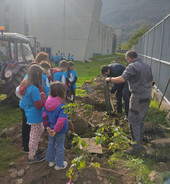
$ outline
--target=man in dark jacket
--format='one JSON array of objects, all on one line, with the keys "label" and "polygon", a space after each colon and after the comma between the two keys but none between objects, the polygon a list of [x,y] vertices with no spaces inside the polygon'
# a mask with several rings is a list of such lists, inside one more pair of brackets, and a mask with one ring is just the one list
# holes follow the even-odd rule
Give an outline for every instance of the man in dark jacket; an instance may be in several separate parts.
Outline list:
[{"label": "man in dark jacket", "polygon": [[[129,107],[129,103],[130,93],[129,91],[127,82],[126,82],[119,84],[115,83],[110,91],[111,93],[115,93],[116,91],[116,95],[117,111],[118,113],[122,113],[122,98],[123,96],[124,103],[125,115],[125,119],[123,120],[127,120]],[[113,63],[106,66],[102,66],[101,69],[101,73],[106,76],[109,77],[116,77],[122,75],[123,71],[125,70],[125,66],[122,65],[118,63]]]}]

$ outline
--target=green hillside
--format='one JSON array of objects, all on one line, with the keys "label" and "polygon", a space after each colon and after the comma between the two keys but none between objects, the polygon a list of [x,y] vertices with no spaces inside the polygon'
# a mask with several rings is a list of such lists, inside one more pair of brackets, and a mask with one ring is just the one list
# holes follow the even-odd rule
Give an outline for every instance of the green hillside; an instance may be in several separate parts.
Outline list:
[{"label": "green hillside", "polygon": [[115,29],[120,29],[121,35],[121,37],[120,41],[125,41],[129,39],[133,31],[137,29],[143,24],[147,24],[149,28],[153,26],[157,23],[170,13],[170,0],[101,0],[103,1],[103,5],[101,17],[101,21],[108,25],[112,26]]}]

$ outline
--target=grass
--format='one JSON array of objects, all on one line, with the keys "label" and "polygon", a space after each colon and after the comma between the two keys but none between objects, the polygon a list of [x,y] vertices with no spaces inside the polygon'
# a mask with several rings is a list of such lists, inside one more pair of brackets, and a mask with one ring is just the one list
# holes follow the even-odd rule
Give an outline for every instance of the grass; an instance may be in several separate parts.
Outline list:
[{"label": "grass", "polygon": [[[84,84],[85,81],[90,81],[100,74],[100,69],[102,65],[107,65],[111,63],[115,60],[115,61],[123,64],[126,65],[126,62],[124,58],[124,54],[114,54],[116,55],[104,56],[97,56],[93,58],[92,57],[93,62],[85,62],[75,61],[75,67],[78,77],[78,79],[77,86],[80,87]],[[10,162],[14,160],[19,156],[20,156],[21,152],[17,150],[16,149],[9,138],[0,138],[0,169],[0,173],[8,168]],[[14,107],[9,105],[10,104],[1,104],[0,107],[0,131],[4,129],[4,128],[8,128],[21,122],[21,118],[22,116],[19,108]],[[158,109],[158,103],[153,100],[152,99],[148,113],[147,117],[147,121],[150,122],[156,122],[159,124],[167,126],[169,125],[165,119],[166,114],[167,113],[162,110]],[[80,90],[82,89],[78,88],[76,92],[79,95],[84,96],[87,94],[85,90]],[[142,164],[147,164],[148,162],[143,161],[145,162]],[[146,169],[148,174],[149,171]]]},{"label": "grass", "polygon": [[[1,138],[0,136],[0,172],[2,172],[9,168],[9,164],[10,162],[15,160],[17,157],[21,155],[21,151],[18,151],[15,147],[10,138]],[[21,117],[22,117],[20,109],[8,104],[2,103],[1,102],[0,109],[0,131],[1,131],[6,128],[9,128],[19,123],[21,123]]]},{"label": "grass", "polygon": [[86,91],[79,88],[80,87],[84,84],[85,81],[92,81],[92,79],[97,78],[95,77],[101,74],[100,69],[102,65],[107,65],[111,63],[116,60],[116,62],[119,62],[125,65],[126,63],[125,58],[123,54],[114,54],[116,55],[100,56],[96,56],[92,58],[92,62],[85,62],[75,61],[75,69],[77,73],[78,77],[77,86],[79,89],[76,90],[76,95],[81,96],[85,96],[87,94]]},{"label": "grass", "polygon": [[[107,65],[118,59],[118,62],[121,62],[123,65],[125,62],[124,55],[120,54],[114,54],[116,55],[102,56],[97,56],[92,58],[92,61],[94,62],[83,62],[75,61],[75,67],[78,77],[77,86],[79,87],[83,85],[85,81],[91,81],[93,79],[97,76],[101,74],[100,69],[102,65]],[[98,59],[102,59],[103,60],[98,60]]]},{"label": "grass", "polygon": [[166,119],[166,117],[167,113],[163,110],[162,109],[158,109],[159,103],[157,102],[153,99],[152,98],[150,105],[147,115],[146,120],[147,122],[151,122],[156,123],[162,125],[166,127],[170,127],[170,125]]},{"label": "grass", "polygon": [[6,128],[10,128],[12,126],[17,124],[21,122],[21,117],[22,117],[20,109],[8,104],[2,103],[0,106],[0,131],[1,131]]},{"label": "grass", "polygon": [[133,171],[132,175],[136,176],[136,177],[138,181],[143,183],[144,184],[153,184],[155,183],[151,182],[148,176],[152,170],[153,169],[153,164],[152,166],[151,168],[150,165],[151,167],[151,163],[154,164],[155,163],[148,159],[147,158],[148,163],[142,159],[138,158],[129,157],[127,161],[126,159],[126,163],[125,166],[132,169]]},{"label": "grass", "polygon": [[0,167],[0,172],[4,172],[5,170],[9,168],[9,163],[13,161],[18,157],[21,155],[21,151],[18,150],[12,142],[10,138],[0,138],[0,164],[1,162]]}]

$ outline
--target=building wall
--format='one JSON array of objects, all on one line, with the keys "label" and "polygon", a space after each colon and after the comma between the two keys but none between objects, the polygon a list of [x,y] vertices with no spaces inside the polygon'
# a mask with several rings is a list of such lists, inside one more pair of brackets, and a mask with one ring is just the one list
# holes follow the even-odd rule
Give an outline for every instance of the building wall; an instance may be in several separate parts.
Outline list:
[{"label": "building wall", "polygon": [[[36,36],[39,42],[41,47],[47,47],[51,48],[53,55],[60,50],[61,52],[74,54],[75,59],[84,61],[90,58],[95,54],[112,54],[112,42],[114,34],[113,30],[105,25],[99,21],[102,7],[102,0],[48,0],[50,1],[42,0],[2,0],[0,2],[0,11],[2,8],[6,15],[1,17],[1,10],[0,13],[0,24],[9,24],[9,32],[17,32],[23,34],[29,35]],[[9,6],[9,11],[5,11],[5,6]]]}]

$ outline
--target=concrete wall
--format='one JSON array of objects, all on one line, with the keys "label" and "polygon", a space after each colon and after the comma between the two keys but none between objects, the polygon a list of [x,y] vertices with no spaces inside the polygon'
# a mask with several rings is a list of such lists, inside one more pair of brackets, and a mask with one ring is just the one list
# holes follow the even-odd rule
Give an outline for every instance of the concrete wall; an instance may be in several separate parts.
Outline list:
[{"label": "concrete wall", "polygon": [[[92,54],[112,54],[112,45],[113,37],[115,36],[113,30],[105,25],[99,21],[102,7],[102,0],[48,0],[50,1],[42,0],[0,0],[0,15],[0,25],[9,25],[9,32],[17,32],[23,34],[28,34],[36,37],[39,42],[41,47],[46,47],[51,48],[53,55],[60,50],[61,52],[74,54],[75,59],[84,61],[88,59],[94,55]],[[5,11],[6,7],[8,7],[9,11]]]}]

